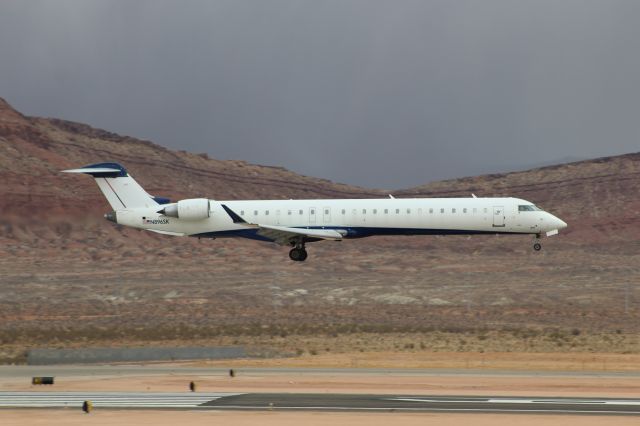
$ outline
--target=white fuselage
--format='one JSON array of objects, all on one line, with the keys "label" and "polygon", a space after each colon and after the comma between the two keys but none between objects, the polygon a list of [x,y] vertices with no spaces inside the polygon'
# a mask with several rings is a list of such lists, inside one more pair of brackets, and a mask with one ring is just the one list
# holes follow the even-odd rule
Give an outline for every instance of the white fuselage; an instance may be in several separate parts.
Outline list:
[{"label": "white fuselage", "polygon": [[[186,220],[165,216],[158,213],[159,208],[145,208],[123,209],[117,211],[117,223],[138,228],[169,234],[209,237],[242,237],[262,239],[258,236],[252,236],[245,226],[234,222],[221,205],[225,205],[248,223],[296,228],[339,230],[345,238],[356,238],[377,235],[495,234],[499,233],[538,234],[554,231],[566,227],[566,223],[549,213],[538,209],[530,202],[515,198],[471,198],[355,199],[271,200],[223,201],[210,200],[210,213],[208,218],[196,220]],[[523,206],[532,206],[535,210],[522,210]]]}]

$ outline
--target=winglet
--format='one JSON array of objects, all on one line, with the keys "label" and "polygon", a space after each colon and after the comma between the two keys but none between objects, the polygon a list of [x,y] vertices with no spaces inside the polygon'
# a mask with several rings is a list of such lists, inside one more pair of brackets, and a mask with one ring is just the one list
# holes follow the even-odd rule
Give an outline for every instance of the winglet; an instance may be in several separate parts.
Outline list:
[{"label": "winglet", "polygon": [[221,204],[222,207],[231,218],[234,223],[246,223],[244,224],[248,223],[238,215],[232,210],[226,206],[227,205]]}]

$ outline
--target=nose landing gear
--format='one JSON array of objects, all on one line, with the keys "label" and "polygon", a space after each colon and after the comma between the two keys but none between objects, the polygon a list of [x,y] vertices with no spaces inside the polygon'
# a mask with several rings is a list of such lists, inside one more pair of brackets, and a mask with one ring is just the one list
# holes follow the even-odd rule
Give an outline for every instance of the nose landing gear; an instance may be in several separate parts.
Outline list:
[{"label": "nose landing gear", "polygon": [[541,250],[542,246],[539,241],[540,237],[540,234],[536,234],[535,238],[535,242],[534,243],[533,248],[535,251],[539,251]]}]

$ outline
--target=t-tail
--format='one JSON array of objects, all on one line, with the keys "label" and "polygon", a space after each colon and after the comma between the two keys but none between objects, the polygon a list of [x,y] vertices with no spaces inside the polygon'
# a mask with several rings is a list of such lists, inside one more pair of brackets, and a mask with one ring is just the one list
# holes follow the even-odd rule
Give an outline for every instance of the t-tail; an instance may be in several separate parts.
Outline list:
[{"label": "t-tail", "polygon": [[83,173],[93,176],[100,189],[107,199],[114,211],[132,208],[148,207],[150,208],[171,202],[167,199],[151,196],[131,177],[123,166],[117,163],[98,163],[85,166],[78,169],[64,170],[64,172],[71,173]]}]

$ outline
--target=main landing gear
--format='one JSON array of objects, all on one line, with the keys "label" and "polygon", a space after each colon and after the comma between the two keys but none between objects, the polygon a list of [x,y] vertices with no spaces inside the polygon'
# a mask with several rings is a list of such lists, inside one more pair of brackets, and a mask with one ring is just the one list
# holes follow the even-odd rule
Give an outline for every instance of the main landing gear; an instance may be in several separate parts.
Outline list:
[{"label": "main landing gear", "polygon": [[299,262],[306,260],[307,256],[307,253],[305,249],[304,244],[300,243],[296,244],[294,248],[290,250],[289,255],[290,259],[294,261],[301,261]]},{"label": "main landing gear", "polygon": [[539,241],[540,235],[541,234],[536,234],[535,241],[533,247],[534,250],[536,251],[540,251],[542,247],[542,246]]}]

